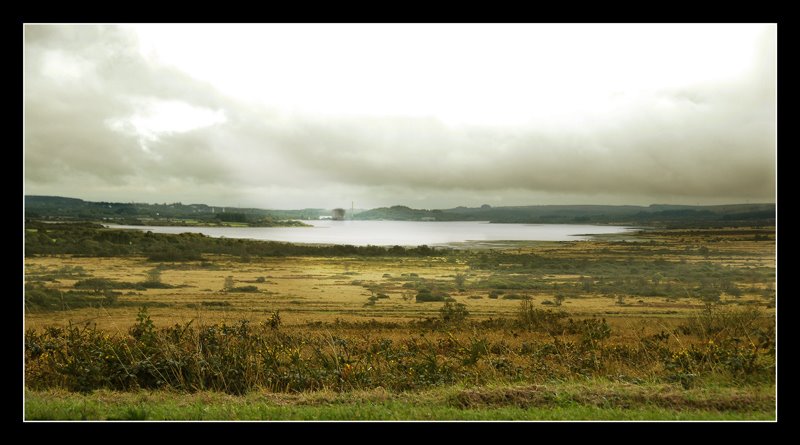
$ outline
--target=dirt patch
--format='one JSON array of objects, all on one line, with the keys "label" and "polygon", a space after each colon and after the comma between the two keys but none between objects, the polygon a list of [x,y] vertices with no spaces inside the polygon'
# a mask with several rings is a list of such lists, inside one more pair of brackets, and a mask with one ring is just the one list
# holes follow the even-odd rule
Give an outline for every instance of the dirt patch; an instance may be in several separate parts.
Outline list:
[{"label": "dirt patch", "polygon": [[628,409],[647,407],[667,408],[674,410],[757,411],[775,409],[775,397],[771,395],[734,393],[730,394],[716,394],[710,397],[706,395],[683,392],[661,391],[647,391],[642,388],[627,388],[621,392],[619,388],[604,390],[586,390],[571,392],[558,392],[538,385],[524,387],[493,389],[475,389],[463,390],[449,398],[449,405],[463,409],[513,407],[527,408],[577,404],[605,408]]},{"label": "dirt patch", "polygon": [[449,400],[450,405],[463,409],[486,408],[513,406],[522,408],[526,408],[536,406],[553,406],[557,405],[557,394],[540,386],[535,385],[529,387],[494,389],[474,389],[464,390],[451,397]]}]

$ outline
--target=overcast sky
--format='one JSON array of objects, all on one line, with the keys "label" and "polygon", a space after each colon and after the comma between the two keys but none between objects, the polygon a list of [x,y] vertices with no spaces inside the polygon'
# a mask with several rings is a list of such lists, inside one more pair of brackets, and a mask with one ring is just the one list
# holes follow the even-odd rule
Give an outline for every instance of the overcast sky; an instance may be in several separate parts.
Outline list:
[{"label": "overcast sky", "polygon": [[24,30],[24,161],[25,193],[67,196],[90,200],[200,203],[267,208],[348,207],[368,208],[401,204],[417,208],[447,208],[460,205],[605,204],[710,204],[775,201],[777,27],[773,24],[622,24],[388,24],[150,25],[25,25]]}]

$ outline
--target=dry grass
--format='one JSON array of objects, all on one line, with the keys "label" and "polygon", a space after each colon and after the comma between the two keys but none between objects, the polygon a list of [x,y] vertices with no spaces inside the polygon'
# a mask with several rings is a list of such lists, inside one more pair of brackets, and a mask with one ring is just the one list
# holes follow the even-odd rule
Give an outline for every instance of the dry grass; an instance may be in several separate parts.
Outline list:
[{"label": "dry grass", "polygon": [[[497,272],[471,268],[465,257],[399,258],[252,258],[247,262],[228,256],[205,256],[203,261],[176,263],[154,263],[142,258],[101,258],[58,256],[46,256],[25,259],[26,281],[67,268],[83,268],[87,276],[126,282],[142,282],[153,267],[160,266],[162,282],[175,287],[165,289],[123,290],[117,307],[88,307],[70,310],[45,312],[27,311],[24,322],[26,328],[92,323],[101,329],[124,334],[134,324],[139,305],[150,305],[149,313],[156,326],[163,327],[193,321],[197,324],[235,323],[243,319],[256,323],[267,319],[278,310],[285,328],[303,329],[312,322],[357,321],[403,322],[437,316],[442,303],[415,303],[416,290],[403,285],[413,278],[452,283],[457,273],[468,277],[464,291],[453,289],[448,293],[458,302],[467,305],[471,320],[512,317],[520,301],[500,298],[489,298],[489,292],[469,286]],[[663,231],[644,234],[642,243],[623,243],[604,241],[561,242],[538,242],[503,250],[507,254],[534,254],[548,258],[561,258],[578,261],[623,261],[640,256],[667,261],[720,265],[741,270],[758,267],[775,268],[775,241],[754,241],[737,231],[715,230],[713,236],[694,231]],[[624,304],[620,305],[617,297],[586,293],[566,298],[558,309],[577,317],[605,317],[620,341],[632,340],[663,331],[669,332],[702,309],[705,303],[695,298],[679,298],[623,296]],[[762,281],[736,283],[744,292],[739,298],[724,294],[720,301],[734,307],[760,306],[767,315],[774,315],[774,310],[760,292],[768,285]],[[548,284],[577,282],[583,274],[578,270],[573,273],[550,273],[538,278]],[[505,291],[529,295],[534,306],[547,309],[541,302],[556,300],[552,292]],[[80,277],[72,276],[42,283],[48,287],[68,292]],[[236,286],[256,286],[260,292],[227,292],[223,290],[225,278],[233,276]],[[377,300],[374,305],[365,305],[372,294],[371,288],[390,297]],[[708,246],[709,257],[698,256],[696,252],[702,246]]]},{"label": "dry grass", "polygon": [[[124,291],[118,301],[129,304],[122,307],[88,308],[46,313],[28,312],[25,319],[26,328],[91,321],[101,329],[124,330],[131,326],[139,304],[153,304],[150,313],[156,325],[163,326],[195,320],[211,323],[236,321],[243,319],[258,321],[279,310],[286,325],[300,325],[310,321],[359,320],[403,321],[436,316],[441,303],[414,303],[415,290],[403,287],[402,275],[414,273],[421,279],[451,282],[457,273],[467,274],[468,285],[464,291],[455,290],[449,293],[456,300],[467,305],[473,319],[506,316],[516,310],[519,301],[490,298],[485,290],[473,290],[468,284],[488,277],[488,271],[471,270],[464,262],[437,258],[388,258],[372,259],[350,258],[256,258],[244,263],[233,257],[207,256],[203,262],[163,263],[162,281],[176,288]],[[706,240],[673,235],[656,235],[659,244],[638,243],[635,247],[603,242],[537,243],[536,247],[513,249],[512,252],[531,253],[549,257],[616,261],[648,250],[661,249],[670,252],[656,257],[666,261],[702,261],[734,267],[775,267],[774,243],[729,239],[711,243]],[[671,319],[684,318],[702,308],[703,304],[699,299],[623,296],[625,305],[619,305],[616,297],[588,293],[566,299],[560,308],[579,316],[603,316],[623,324],[638,320],[656,318],[669,326]],[[66,266],[81,267],[92,277],[139,283],[156,264],[141,258],[86,258],[62,256],[28,258],[24,261],[28,276],[56,271]],[[764,283],[738,283],[746,291],[739,298],[722,295],[722,301],[737,305],[764,305],[764,299],[751,291],[764,289]],[[547,274],[542,279],[550,284],[575,282],[581,273]],[[222,291],[227,276],[232,276],[237,286],[256,286],[260,292],[254,293]],[[537,305],[554,300],[555,295],[546,291],[524,292]],[[700,245],[710,245],[715,254],[708,259],[684,253]],[[63,278],[45,285],[65,292],[72,289],[77,279]],[[371,294],[370,286],[389,296],[373,306],[363,306]]]},{"label": "dry grass", "polygon": [[[279,311],[281,321],[280,334],[311,342],[320,350],[336,355],[331,336],[344,340],[358,357],[353,369],[365,375],[368,365],[396,380],[395,388],[416,387],[415,378],[405,383],[395,362],[366,353],[386,340],[398,352],[423,351],[407,359],[410,367],[422,366],[424,354],[432,354],[440,365],[455,372],[444,388],[435,382],[419,386],[435,388],[429,395],[442,410],[544,409],[574,407],[742,413],[756,410],[766,415],[775,407],[774,395],[764,389],[774,385],[769,360],[774,361],[774,352],[734,342],[747,338],[731,332],[703,332],[710,322],[725,323],[726,310],[745,315],[747,308],[757,308],[760,315],[748,334],[768,333],[776,315],[770,289],[774,289],[775,241],[754,241],[736,232],[715,231],[712,237],[692,230],[651,233],[641,242],[538,242],[503,250],[499,258],[508,263],[492,268],[476,267],[473,254],[418,258],[361,258],[357,257],[249,258],[204,255],[202,261],[155,263],[140,257],[102,258],[59,256],[32,257],[25,260],[26,279],[66,295],[78,280],[89,278],[141,284],[154,267],[159,267],[165,288],[121,289],[115,305],[64,310],[27,310],[24,328],[41,331],[48,327],[89,324],[118,338],[127,337],[143,304],[157,328],[191,324],[199,329],[216,324],[235,326],[243,319],[258,327]],[[541,304],[547,300],[556,301],[557,289],[579,289],[585,272],[579,267],[565,268],[564,272],[527,273],[514,260],[532,255],[569,265],[592,262],[653,264],[662,261],[706,268],[712,266],[718,277],[735,276],[740,296],[724,294],[715,309],[721,318],[697,322],[706,304],[697,297],[671,298],[660,296],[606,295],[593,291],[570,293],[559,307]],[[273,406],[325,407],[334,404],[420,404],[419,396],[390,388],[391,380],[361,383],[345,391],[320,377],[312,390],[292,394],[280,389],[247,394]],[[520,309],[520,300],[489,297],[493,289],[475,283],[530,278],[542,287],[503,291],[528,296],[534,309],[564,311],[579,323],[585,319],[604,320],[612,335],[589,341],[583,332],[566,332],[567,319],[562,319],[561,332],[527,328],[510,322]],[[415,303],[416,283],[420,280],[446,289],[450,296],[469,310],[468,322],[457,327],[427,322],[438,317],[442,303]],[[235,287],[255,286],[257,292],[225,291],[226,277],[233,277]],[[748,348],[756,350],[758,370],[747,368]],[[316,357],[308,344],[301,352],[304,363]],[[458,274],[467,276],[462,291],[454,284]],[[605,379],[599,384],[580,385],[586,379]],[[169,396],[170,402],[180,408],[181,398]],[[224,404],[238,400],[215,394]],[[83,270],[80,277],[63,271]],[[151,403],[146,393],[138,403]],[[202,392],[191,397],[212,397]],[[477,351],[473,361],[469,350]]]},{"label": "dry grass", "polygon": [[689,390],[671,385],[662,384],[656,385],[606,384],[554,385],[537,385],[490,388],[475,388],[462,390],[452,395],[449,399],[450,404],[463,409],[490,408],[513,406],[528,409],[534,407],[553,407],[573,403],[579,405],[621,409],[641,408],[645,406],[667,408],[678,411],[683,410],[706,410],[730,412],[760,410],[768,411],[775,408],[775,394],[759,388],[751,388],[727,389],[723,391],[709,391],[705,389],[695,389]]}]

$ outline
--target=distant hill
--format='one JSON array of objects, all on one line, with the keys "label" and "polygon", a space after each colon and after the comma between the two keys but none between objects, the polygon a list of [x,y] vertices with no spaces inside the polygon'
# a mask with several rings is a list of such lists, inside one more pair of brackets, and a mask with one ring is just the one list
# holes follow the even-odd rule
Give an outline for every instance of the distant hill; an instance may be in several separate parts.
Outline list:
[{"label": "distant hill", "polygon": [[775,204],[736,204],[738,205],[694,206],[660,205],[642,206],[574,205],[520,206],[493,207],[485,206],[472,208],[466,207],[438,210],[423,210],[400,206],[386,207],[369,210],[355,215],[355,219],[364,220],[397,220],[420,221],[426,220],[445,221],[488,221],[496,223],[572,223],[685,226],[768,225],[775,225]]},{"label": "distant hill", "polygon": [[288,211],[271,211],[260,209],[211,206],[204,204],[165,203],[159,204],[104,202],[95,202],[67,197],[27,195],[25,199],[25,218],[100,220],[124,224],[149,224],[154,221],[183,220],[191,220],[201,224],[206,223],[246,223],[252,225],[286,225],[275,223],[277,221],[292,219],[315,219],[330,212],[323,209],[308,209]]},{"label": "distant hill", "polygon": [[[775,203],[704,206],[672,205],[655,204],[648,206],[570,205],[514,206],[493,207],[486,205],[479,207],[457,207],[449,209],[415,209],[401,205],[377,208],[346,216],[358,220],[444,221],[488,221],[496,223],[551,223],[644,225],[678,227],[764,226],[775,225]],[[27,218],[42,218],[104,220],[121,223],[139,224],[156,219],[173,219],[206,222],[217,222],[252,223],[291,219],[317,219],[321,216],[331,216],[331,209],[273,210],[209,206],[204,204],[165,203],[161,204],[94,202],[65,197],[25,195],[25,212]]]},{"label": "distant hill", "polygon": [[465,215],[458,213],[448,213],[442,210],[435,210],[413,209],[406,206],[394,206],[390,207],[386,207],[376,208],[358,213],[352,218],[358,220],[391,220],[414,221],[422,221],[426,220],[437,221],[446,221],[473,220],[471,219],[466,219]]}]

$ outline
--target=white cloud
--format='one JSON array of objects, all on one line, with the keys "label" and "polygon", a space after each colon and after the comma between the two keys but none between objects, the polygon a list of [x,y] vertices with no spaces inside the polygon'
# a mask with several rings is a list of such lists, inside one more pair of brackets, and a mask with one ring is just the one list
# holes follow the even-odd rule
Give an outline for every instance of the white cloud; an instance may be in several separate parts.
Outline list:
[{"label": "white cloud", "polygon": [[140,143],[143,149],[149,150],[149,145],[158,140],[160,136],[177,133],[183,133],[212,125],[224,123],[226,119],[225,113],[221,110],[215,110],[190,105],[182,101],[153,99],[148,98],[144,99],[133,99],[133,109],[140,110],[130,116],[107,119],[107,124],[111,129],[126,134],[134,135],[140,138]]},{"label": "white cloud", "polygon": [[25,135],[26,192],[111,200],[207,202],[211,204],[293,208],[334,206],[353,200],[364,206],[406,204],[431,208],[465,204],[610,203],[773,201],[775,184],[775,27],[759,25],[326,25],[256,25],[26,26]]},{"label": "white cloud", "polygon": [[436,117],[448,122],[479,124],[519,124],[557,116],[559,120],[569,119],[577,113],[604,111],[614,92],[633,94],[663,88],[676,88],[701,82],[725,80],[742,76],[749,69],[755,49],[755,38],[764,26],[748,24],[732,25],[653,24],[637,25],[567,24],[563,25],[481,24],[304,24],[246,25],[137,25],[143,52],[207,81],[238,98],[256,100],[270,107],[313,113]]}]

